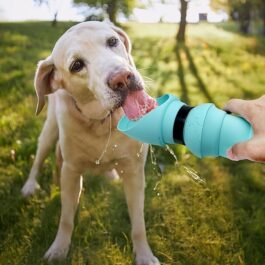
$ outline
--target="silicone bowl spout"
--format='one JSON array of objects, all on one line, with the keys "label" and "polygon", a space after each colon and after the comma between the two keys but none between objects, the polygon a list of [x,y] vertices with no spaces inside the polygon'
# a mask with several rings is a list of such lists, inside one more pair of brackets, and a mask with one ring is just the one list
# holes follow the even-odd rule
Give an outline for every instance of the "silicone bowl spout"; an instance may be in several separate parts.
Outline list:
[{"label": "silicone bowl spout", "polygon": [[140,141],[146,143],[162,146],[175,143],[173,137],[173,129],[175,118],[179,110],[184,103],[180,101],[177,97],[169,94],[165,94],[165,95],[157,99],[158,106],[154,109],[136,121],[130,120],[125,116],[121,118],[117,126],[118,130],[130,137]]}]

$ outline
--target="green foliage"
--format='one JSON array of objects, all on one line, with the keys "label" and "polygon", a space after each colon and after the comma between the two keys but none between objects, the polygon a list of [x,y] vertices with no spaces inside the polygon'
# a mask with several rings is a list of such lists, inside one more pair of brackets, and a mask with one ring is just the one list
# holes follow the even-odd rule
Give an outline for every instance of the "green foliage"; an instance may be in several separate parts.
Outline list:
[{"label": "green foliage", "polygon": [[116,17],[118,12],[122,12],[125,16],[129,16],[129,15],[135,6],[137,1],[133,0],[74,0],[74,3],[78,4],[83,3],[81,4],[86,4],[89,6],[87,7],[92,7],[99,8],[105,11],[108,15],[111,21],[116,22]]},{"label": "green foliage", "polygon": [[[265,192],[264,165],[247,162],[233,162],[223,159],[206,159],[200,160],[192,156],[185,147],[173,146],[179,160],[178,166],[174,166],[174,159],[163,149],[155,148],[157,162],[166,168],[161,178],[149,157],[146,169],[146,196],[145,211],[147,232],[152,249],[164,265],[264,265],[265,255]],[[36,148],[37,139],[45,117],[45,110],[39,118],[34,116],[36,100],[33,85],[34,72],[38,60],[46,57],[50,52],[56,40],[71,24],[59,23],[57,28],[52,28],[49,23],[12,23],[0,24],[0,147],[0,264],[25,265],[37,265],[46,264],[41,258],[55,237],[60,213],[59,188],[52,184],[52,169],[54,165],[54,154],[46,160],[40,177],[41,191],[30,199],[23,199],[20,194],[20,190],[28,175]],[[172,93],[193,104],[198,104],[212,99],[221,107],[230,98],[235,97],[252,99],[264,94],[265,80],[264,71],[265,39],[261,38],[240,36],[235,30],[234,24],[226,24],[219,26],[205,24],[189,25],[187,45],[175,47],[176,26],[164,24],[155,25],[127,24],[126,29],[133,41],[133,54],[137,66],[146,80],[150,95],[156,96],[165,93]],[[91,177],[88,171],[84,179],[84,188],[76,218],[76,224],[69,256],[65,262],[55,264],[130,265],[133,256],[128,215],[121,182],[111,182],[103,176]],[[192,180],[185,167],[195,170],[206,180],[206,184],[200,184]]]},{"label": "green foliage", "polygon": [[216,9],[220,9],[221,8],[227,10],[231,15],[232,19],[237,20],[238,20],[240,28],[240,31],[244,33],[249,33],[249,32],[253,33],[253,30],[251,28],[251,23],[263,20],[263,30],[264,31],[259,31],[259,33],[263,32],[263,35],[265,35],[265,1],[263,0],[230,0],[232,1],[224,0],[212,0],[211,2],[211,6]]}]

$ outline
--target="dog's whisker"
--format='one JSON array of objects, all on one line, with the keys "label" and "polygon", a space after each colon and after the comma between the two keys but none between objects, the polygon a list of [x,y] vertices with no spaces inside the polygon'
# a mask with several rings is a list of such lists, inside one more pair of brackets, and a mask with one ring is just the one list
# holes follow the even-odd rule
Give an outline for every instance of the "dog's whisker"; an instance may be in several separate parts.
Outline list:
[{"label": "dog's whisker", "polygon": [[153,68],[151,67],[147,67],[143,68],[137,68],[138,71],[149,69]]},{"label": "dog's whisker", "polygon": [[146,76],[142,76],[142,77],[144,80],[148,80],[154,82],[154,80],[153,79]]},{"label": "dog's whisker", "polygon": [[153,82],[155,82],[155,80],[149,77],[142,75],[141,74],[142,79],[146,81]]},{"label": "dog's whisker", "polygon": [[153,83],[153,82],[146,80],[144,80],[144,84],[151,86]]},{"label": "dog's whisker", "polygon": [[149,85],[148,83],[144,81],[144,86],[146,91],[150,91],[151,89],[150,83]]}]

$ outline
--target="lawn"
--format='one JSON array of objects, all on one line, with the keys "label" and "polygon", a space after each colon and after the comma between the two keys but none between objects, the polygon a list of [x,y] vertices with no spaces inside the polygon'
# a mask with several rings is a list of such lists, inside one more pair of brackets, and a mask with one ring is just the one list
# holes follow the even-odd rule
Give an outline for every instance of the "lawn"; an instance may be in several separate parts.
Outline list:
[{"label": "lawn", "polygon": [[[149,157],[146,169],[146,196],[145,211],[147,232],[152,249],[163,265],[265,265],[265,166],[257,163],[243,162],[232,162],[222,158],[208,158],[200,160],[191,155],[184,146],[171,146],[178,158],[178,165],[168,151],[154,146],[154,158]],[[41,190],[33,197],[25,200],[20,194],[20,190],[28,174],[33,161],[38,137],[45,117],[45,110],[38,118],[34,115],[36,100],[33,84],[34,73],[37,61],[48,56],[57,38],[69,27],[72,23],[59,23],[57,28],[52,28],[49,23],[32,23],[0,23],[0,199],[0,264],[35,265],[46,264],[41,258],[55,237],[60,213],[60,199],[59,188],[53,183],[52,176],[54,168],[54,153],[46,160],[40,178]],[[229,98],[236,97],[250,99],[265,94],[265,39],[257,36],[246,37],[237,33],[228,25],[189,25],[187,46],[175,45],[176,25],[161,24],[155,25],[141,25],[132,23],[124,25],[133,42],[133,54],[137,66],[145,79],[149,93],[155,97],[166,93],[173,93],[192,105],[211,101],[222,107]],[[131,264],[133,258],[129,219],[122,189],[121,181],[110,181],[103,176],[91,177],[87,172],[84,183],[84,189],[77,214],[71,249],[66,261],[60,264],[122,265]],[[205,183],[193,179],[195,170]],[[157,159],[157,166],[152,163],[153,159]]]}]

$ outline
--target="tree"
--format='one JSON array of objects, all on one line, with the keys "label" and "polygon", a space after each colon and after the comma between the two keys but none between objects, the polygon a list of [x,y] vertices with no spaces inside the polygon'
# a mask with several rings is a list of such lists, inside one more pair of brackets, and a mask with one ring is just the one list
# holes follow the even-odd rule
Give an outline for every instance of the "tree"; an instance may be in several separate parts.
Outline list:
[{"label": "tree", "polygon": [[186,20],[187,15],[188,1],[186,0],[180,0],[181,6],[180,10],[181,14],[181,19],[178,32],[177,35],[177,41],[181,43],[185,43],[185,39],[186,23],[187,25]]},{"label": "tree", "polygon": [[59,10],[59,0],[33,0],[36,4],[41,5],[45,4],[46,6],[47,4],[48,8],[52,10],[53,14],[52,26],[56,26],[57,22],[57,18]]},{"label": "tree", "polygon": [[257,9],[259,12],[259,14],[263,22],[263,34],[265,37],[265,1],[263,0],[255,0],[256,3],[257,1]]},{"label": "tree", "polygon": [[251,0],[232,0],[231,3],[233,12],[235,12],[238,14],[239,28],[241,32],[245,34],[249,33],[250,28],[251,16],[253,5]]},{"label": "tree", "polygon": [[255,20],[255,16],[263,21],[263,33],[265,36],[265,1],[263,0],[212,0],[211,4],[213,8],[221,8],[227,10],[231,15],[232,19],[234,19],[239,22],[239,27],[240,31],[246,34],[249,33],[251,21]]},{"label": "tree", "polygon": [[135,0],[74,0],[74,3],[79,4],[86,4],[90,7],[100,8],[101,9],[108,14],[109,19],[114,23],[116,23],[117,16],[118,12],[122,13],[126,16],[128,16],[131,12],[136,3],[135,4]]}]

